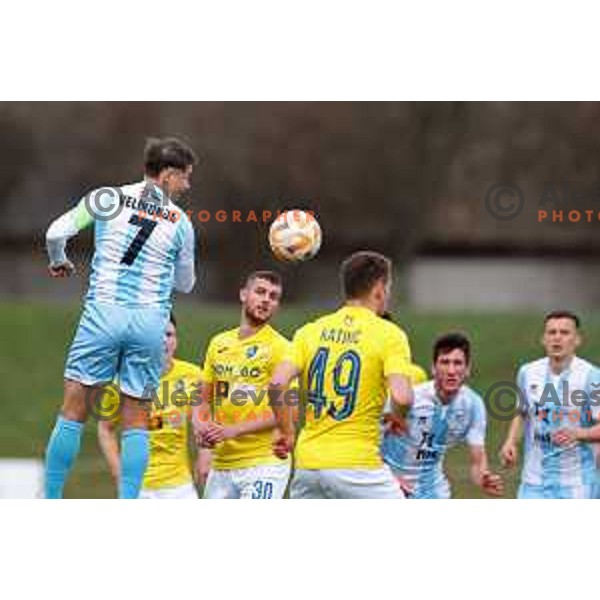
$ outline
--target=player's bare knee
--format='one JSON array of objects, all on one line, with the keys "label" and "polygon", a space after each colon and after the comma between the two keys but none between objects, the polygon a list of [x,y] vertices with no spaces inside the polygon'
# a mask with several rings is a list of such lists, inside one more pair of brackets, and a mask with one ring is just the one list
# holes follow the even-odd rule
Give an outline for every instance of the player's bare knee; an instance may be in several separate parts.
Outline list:
[{"label": "player's bare knee", "polygon": [[150,401],[136,399],[128,396],[122,395],[123,408],[121,416],[123,429],[128,429],[137,428],[146,429],[148,425],[148,418],[150,407]]},{"label": "player's bare knee", "polygon": [[87,387],[80,383],[72,380],[65,380],[64,385],[64,398],[61,412],[64,417],[69,420],[81,422],[85,422],[88,416],[87,412],[87,408],[85,400]]}]

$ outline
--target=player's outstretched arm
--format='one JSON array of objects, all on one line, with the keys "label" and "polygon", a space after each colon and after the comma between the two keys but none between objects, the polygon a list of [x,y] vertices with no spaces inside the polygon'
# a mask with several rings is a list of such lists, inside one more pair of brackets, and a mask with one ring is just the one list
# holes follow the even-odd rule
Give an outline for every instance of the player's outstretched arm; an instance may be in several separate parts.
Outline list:
[{"label": "player's outstretched arm", "polygon": [[206,434],[210,425],[213,421],[212,417],[211,406],[214,396],[214,384],[203,381],[199,382],[200,395],[199,402],[193,404],[192,409],[192,426],[198,448],[211,448],[215,444],[209,444],[206,438]]},{"label": "player's outstretched arm", "polygon": [[596,443],[600,442],[600,424],[597,424],[591,427],[575,427],[571,428],[563,427],[553,432],[552,437],[553,442],[561,446],[568,446],[579,442]]},{"label": "player's outstretched arm", "polygon": [[212,451],[206,448],[200,448],[195,463],[194,473],[196,481],[199,485],[205,486],[212,464]]},{"label": "player's outstretched arm", "polygon": [[410,380],[405,374],[412,364],[410,347],[406,334],[396,326],[391,326],[386,329],[386,334],[382,339],[383,374],[386,379],[389,392],[389,403],[391,414],[398,419],[404,419],[413,403],[414,399],[412,387]]},{"label": "player's outstretched arm", "polygon": [[116,432],[116,424],[112,421],[99,421],[97,431],[98,441],[101,451],[107,462],[114,481],[118,484],[120,473],[120,465],[119,444]]},{"label": "player's outstretched arm", "polygon": [[518,458],[518,445],[521,438],[523,426],[523,416],[517,413],[511,422],[509,432],[500,452],[500,458],[503,466],[511,468],[516,466]]},{"label": "player's outstretched arm", "polygon": [[484,446],[469,445],[470,455],[470,473],[472,482],[483,490],[487,494],[494,496],[502,496],[504,489],[503,480],[499,475],[489,471],[487,455]]},{"label": "player's outstretched arm", "polygon": [[269,384],[269,398],[270,404],[275,416],[277,431],[273,444],[273,452],[280,458],[286,458],[292,450],[295,438],[295,428],[294,424],[297,407],[295,403],[288,401],[289,397],[287,393],[293,380],[299,376],[300,371],[296,365],[291,361],[284,360],[276,368]]},{"label": "player's outstretched arm", "polygon": [[67,277],[71,275],[75,272],[75,268],[73,264],[67,257],[65,252],[67,241],[77,233],[91,224],[93,220],[88,211],[84,200],[81,200],[77,206],[62,215],[53,221],[46,232],[46,243],[49,260],[49,265],[48,269],[51,277]]},{"label": "player's outstretched arm", "polygon": [[389,390],[391,414],[398,419],[404,419],[413,403],[414,397],[412,387],[408,378],[399,374],[390,374],[387,378],[387,382]]},{"label": "player's outstretched arm", "polygon": [[185,235],[183,244],[178,254],[175,265],[175,279],[174,284],[177,291],[185,293],[190,293],[194,287],[196,279],[195,272],[195,238],[193,228],[189,221],[185,221]]},{"label": "player's outstretched arm", "polygon": [[[205,403],[205,400],[208,395],[204,389],[205,384],[199,379],[193,386],[194,390],[189,397],[191,412],[191,417],[188,425],[191,429],[193,444],[194,448],[189,450],[195,454],[193,474],[196,482],[202,486],[205,486],[212,463],[212,451],[207,448],[201,447],[202,429],[198,425],[204,422],[203,419],[211,419],[210,408],[209,406],[208,415],[200,407],[200,403]],[[209,394],[212,396],[212,389]],[[203,392],[207,395],[203,397]]]}]

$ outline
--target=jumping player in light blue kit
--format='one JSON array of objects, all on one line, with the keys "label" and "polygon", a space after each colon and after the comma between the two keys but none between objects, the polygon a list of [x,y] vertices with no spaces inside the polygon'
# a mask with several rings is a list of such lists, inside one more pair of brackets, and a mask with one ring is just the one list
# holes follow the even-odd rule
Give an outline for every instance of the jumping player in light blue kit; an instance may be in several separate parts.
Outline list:
[{"label": "jumping player in light blue kit", "polygon": [[148,141],[144,157],[145,177],[143,181],[115,188],[100,188],[85,196],[76,206],[50,224],[46,237],[50,262],[49,272],[52,277],[71,276],[75,270],[65,253],[66,241],[84,228],[94,225],[95,247],[89,286],[81,318],[66,361],[63,406],[47,446],[45,469],[45,494],[47,498],[61,498],[66,479],[79,451],[82,432],[92,399],[101,397],[100,388],[115,379],[120,382],[122,407],[121,468],[118,497],[137,499],[148,459],[147,403],[142,401],[158,386],[162,367],[164,336],[169,317],[173,289],[189,293],[195,284],[194,254],[195,246],[193,229],[189,218],[171,199],[190,189],[190,178],[196,158],[192,150],[177,139],[154,140]]},{"label": "jumping player in light blue kit", "polygon": [[597,477],[593,443],[600,441],[600,425],[596,424],[600,414],[600,372],[597,367],[574,355],[581,342],[579,333],[580,319],[570,311],[555,311],[545,316],[543,340],[546,357],[523,365],[518,372],[517,382],[520,392],[519,412],[512,421],[507,439],[501,451],[501,458],[506,467],[516,466],[518,456],[517,447],[525,424],[524,461],[520,486],[518,498],[551,499],[592,498],[595,493],[594,485]]},{"label": "jumping player in light blue kit", "polygon": [[414,388],[414,402],[405,421],[399,421],[387,413],[384,418],[385,430],[382,447],[383,461],[391,468],[409,498],[426,499],[441,499],[450,498],[450,486],[442,467],[447,448],[462,442],[469,446],[470,456],[470,472],[472,481],[490,495],[502,495],[503,483],[499,476],[489,471],[485,446],[486,420],[484,403],[480,396],[465,384],[470,368],[470,342],[463,334],[451,333],[441,337],[434,343],[432,368],[434,379]]}]

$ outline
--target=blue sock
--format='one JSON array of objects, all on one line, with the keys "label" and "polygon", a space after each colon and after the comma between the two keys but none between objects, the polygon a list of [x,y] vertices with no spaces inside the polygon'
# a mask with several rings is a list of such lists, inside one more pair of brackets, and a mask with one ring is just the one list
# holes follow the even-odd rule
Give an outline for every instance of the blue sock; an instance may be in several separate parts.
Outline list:
[{"label": "blue sock", "polygon": [[79,452],[84,423],[68,420],[60,415],[57,420],[46,449],[45,472],[45,497],[49,499],[57,499],[62,498],[64,485],[67,477]]},{"label": "blue sock", "polygon": [[119,498],[126,499],[136,499],[139,495],[149,458],[149,433],[144,429],[134,429],[125,430],[121,436],[121,470],[119,484]]}]

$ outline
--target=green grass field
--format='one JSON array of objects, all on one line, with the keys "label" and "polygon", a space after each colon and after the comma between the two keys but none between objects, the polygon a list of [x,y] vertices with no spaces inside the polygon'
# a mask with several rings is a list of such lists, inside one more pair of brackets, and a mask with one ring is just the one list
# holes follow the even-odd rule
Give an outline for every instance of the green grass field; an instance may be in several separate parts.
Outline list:
[{"label": "green grass field", "polygon": [[[0,435],[0,457],[41,457],[62,398],[62,376],[65,354],[74,332],[80,309],[77,305],[55,305],[20,302],[0,302],[0,329],[2,336],[0,355],[0,376],[2,381]],[[541,314],[424,314],[405,312],[395,315],[409,335],[415,361],[424,366],[429,365],[431,341],[440,333],[453,329],[468,331],[474,346],[474,369],[471,385],[483,394],[492,383],[502,380],[512,380],[517,364],[540,356]],[[202,356],[210,336],[221,329],[236,326],[239,316],[237,306],[185,306],[178,307],[179,337],[179,357],[195,362]],[[114,489],[96,443],[95,423],[91,420],[87,426],[80,457],[67,486],[66,496],[78,498],[114,498]],[[466,449],[457,447],[449,455],[447,463],[455,497],[463,498],[481,497],[480,492],[469,483]],[[600,314],[583,314],[585,340],[580,355],[600,363]],[[290,335],[296,326],[321,313],[309,308],[283,308],[275,324],[284,333]],[[506,429],[506,423],[490,421],[488,433],[488,450],[493,468],[499,468],[497,453]],[[516,473],[506,473],[506,497],[514,497],[517,483]]]}]

